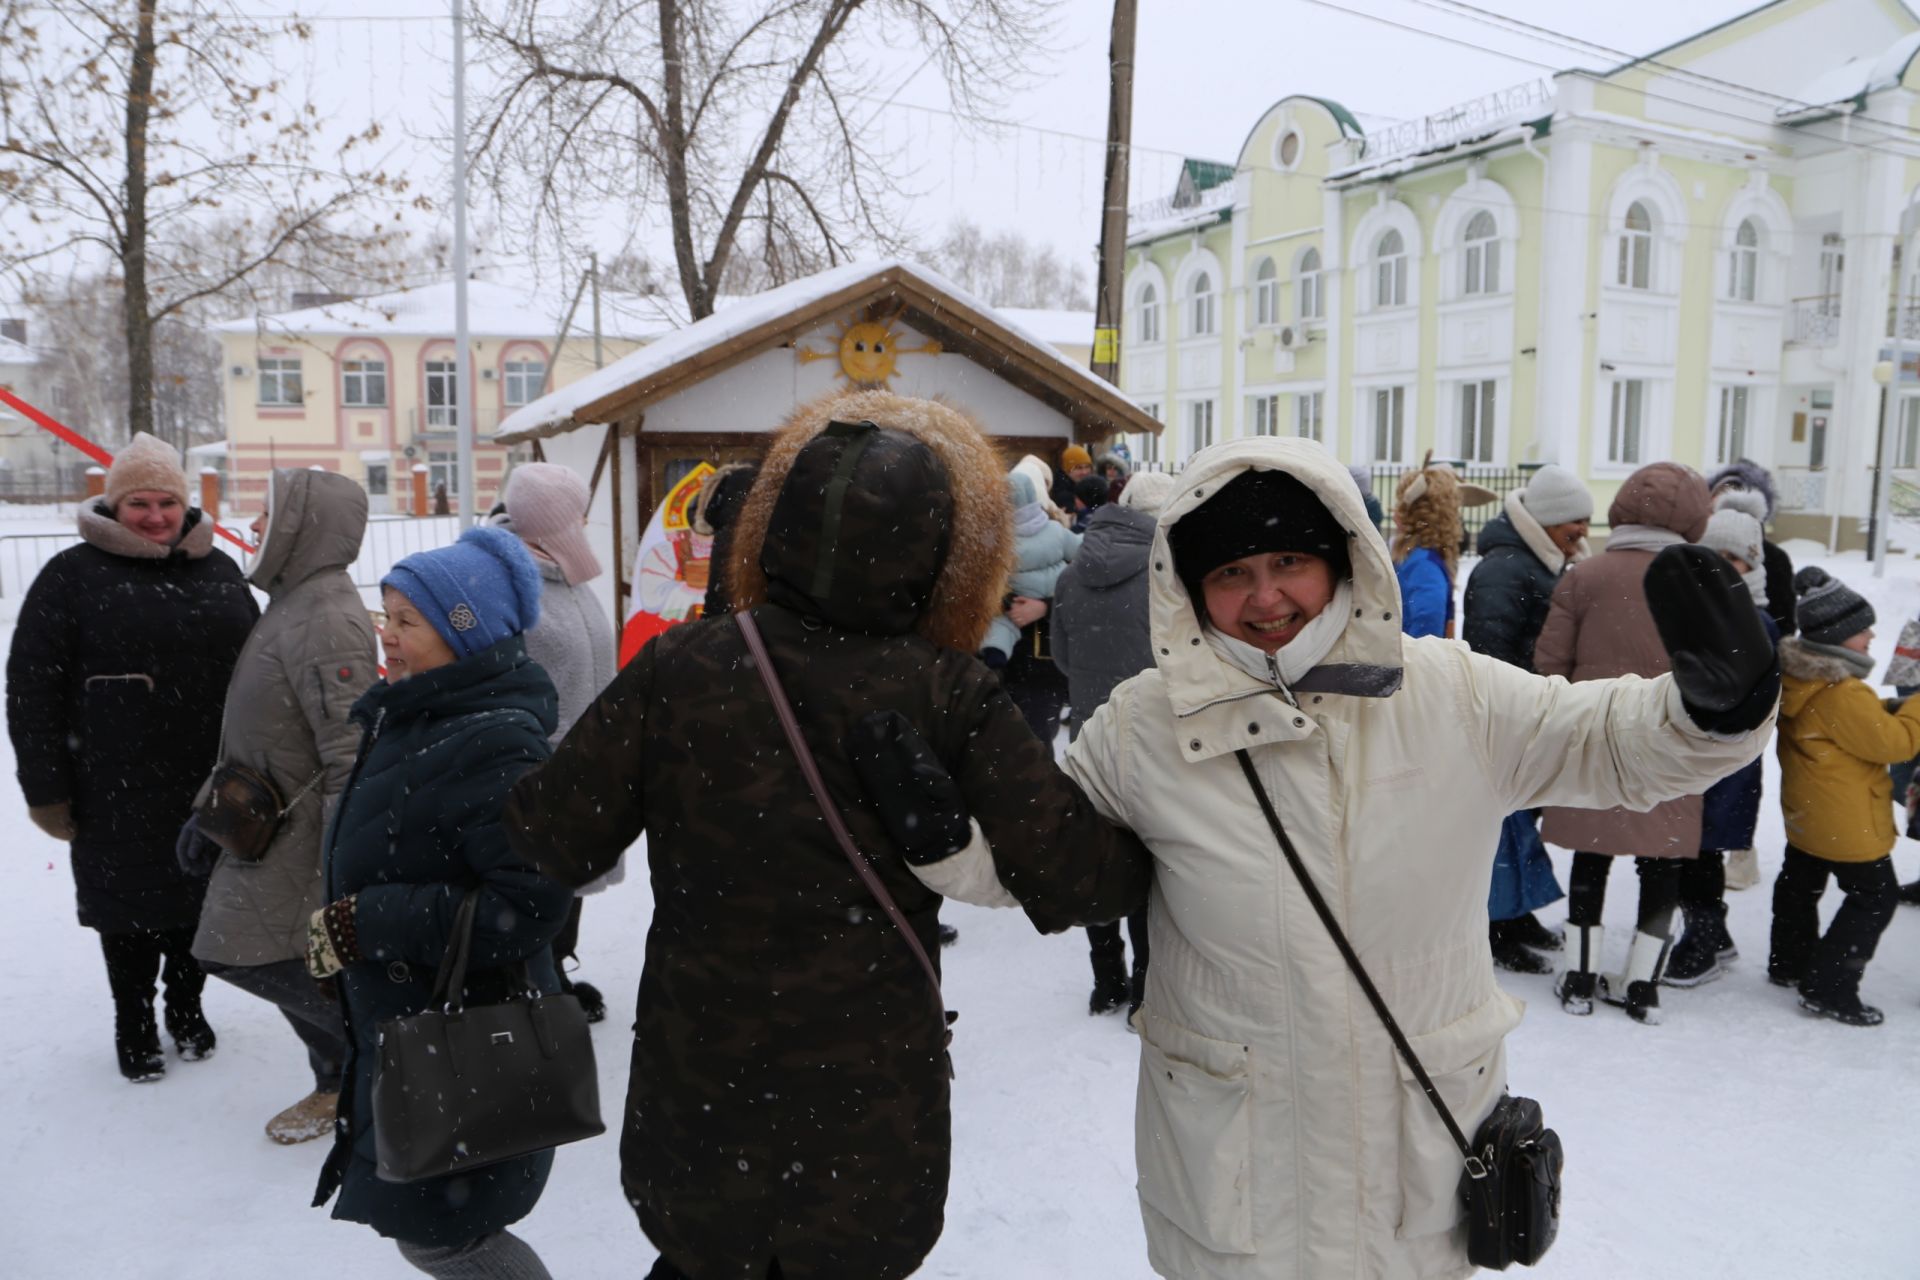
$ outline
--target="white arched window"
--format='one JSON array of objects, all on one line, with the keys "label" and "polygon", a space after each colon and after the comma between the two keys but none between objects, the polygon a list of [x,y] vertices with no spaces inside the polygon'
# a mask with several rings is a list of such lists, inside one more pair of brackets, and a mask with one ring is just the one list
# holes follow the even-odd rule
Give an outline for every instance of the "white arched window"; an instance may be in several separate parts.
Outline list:
[{"label": "white arched window", "polygon": [[1296,270],[1296,318],[1301,321],[1321,319],[1324,315],[1324,305],[1322,292],[1322,261],[1318,248],[1308,248],[1300,256]]},{"label": "white arched window", "polygon": [[1406,305],[1407,287],[1407,256],[1403,237],[1397,229],[1389,229],[1377,240],[1374,255],[1375,277],[1374,301],[1377,308],[1399,307]]},{"label": "white arched window", "polygon": [[1752,219],[1742,220],[1737,230],[1729,261],[1727,296],[1735,300],[1750,302],[1755,301],[1758,295],[1760,247],[1760,232]]},{"label": "white arched window", "polygon": [[1189,285],[1188,308],[1188,336],[1193,337],[1213,336],[1216,331],[1216,300],[1210,273],[1203,270],[1194,275]]},{"label": "white arched window", "polygon": [[1622,287],[1640,290],[1651,289],[1653,276],[1654,227],[1652,216],[1645,202],[1635,201],[1627,208],[1620,237],[1616,281]]},{"label": "white arched window", "polygon": [[1466,295],[1495,294],[1500,290],[1500,255],[1497,226],[1493,214],[1483,209],[1474,214],[1465,228],[1463,257],[1464,269],[1462,292]]},{"label": "white arched window", "polygon": [[1137,341],[1146,344],[1161,342],[1161,307],[1156,287],[1150,282],[1141,288],[1137,298]]},{"label": "white arched window", "polygon": [[1255,284],[1253,295],[1255,325],[1264,327],[1277,324],[1280,318],[1279,301],[1279,281],[1277,268],[1272,258],[1262,258],[1255,270]]}]

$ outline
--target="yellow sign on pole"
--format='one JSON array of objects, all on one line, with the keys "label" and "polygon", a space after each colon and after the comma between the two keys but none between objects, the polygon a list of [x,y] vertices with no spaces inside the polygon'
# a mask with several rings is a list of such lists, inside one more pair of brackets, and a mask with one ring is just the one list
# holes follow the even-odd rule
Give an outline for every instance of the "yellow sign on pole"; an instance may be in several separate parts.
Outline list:
[{"label": "yellow sign on pole", "polygon": [[1117,327],[1096,328],[1093,349],[1093,361],[1096,365],[1117,363],[1119,347],[1119,331]]}]

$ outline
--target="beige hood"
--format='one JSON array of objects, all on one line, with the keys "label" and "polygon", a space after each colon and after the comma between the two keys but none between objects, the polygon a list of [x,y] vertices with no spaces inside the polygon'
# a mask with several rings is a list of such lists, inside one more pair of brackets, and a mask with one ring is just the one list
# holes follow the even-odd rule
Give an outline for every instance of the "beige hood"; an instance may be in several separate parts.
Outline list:
[{"label": "beige hood", "polygon": [[1182,724],[1180,747],[1187,760],[1197,760],[1237,749],[1306,736],[1314,726],[1269,725],[1253,736],[1230,704],[1273,688],[1219,658],[1206,642],[1199,614],[1175,571],[1167,536],[1170,528],[1233,479],[1247,470],[1282,470],[1309,486],[1349,533],[1353,572],[1352,617],[1325,660],[1295,684],[1290,691],[1377,698],[1389,696],[1400,687],[1403,665],[1399,589],[1386,545],[1366,514],[1361,495],[1346,467],[1318,443],[1300,439],[1259,437],[1239,440],[1207,449],[1188,465],[1163,509],[1154,536],[1151,566],[1150,613],[1153,650],[1174,712]]}]

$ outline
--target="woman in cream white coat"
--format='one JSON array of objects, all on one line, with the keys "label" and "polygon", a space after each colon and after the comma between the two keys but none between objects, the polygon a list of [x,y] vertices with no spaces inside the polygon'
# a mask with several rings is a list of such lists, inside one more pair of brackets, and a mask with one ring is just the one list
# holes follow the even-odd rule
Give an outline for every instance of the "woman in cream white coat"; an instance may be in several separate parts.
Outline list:
[{"label": "woman in cream white coat", "polygon": [[[1276,1280],[1281,1277],[1443,1277],[1469,1273],[1458,1199],[1461,1156],[1390,1042],[1284,861],[1234,755],[1246,749],[1301,855],[1462,1128],[1471,1135],[1506,1087],[1503,1042],[1523,1008],[1496,985],[1487,942],[1486,883],[1504,815],[1541,804],[1643,806],[1707,784],[1758,754],[1772,720],[1778,668],[1724,667],[1682,687],[1671,677],[1568,684],[1472,653],[1458,641],[1402,638],[1395,570],[1346,470],[1314,442],[1252,438],[1208,449],[1189,464],[1160,518],[1150,567],[1154,669],[1121,685],[1068,749],[1066,768],[1106,816],[1135,830],[1156,860],[1136,1128],[1139,1191],[1153,1269],[1167,1277]],[[1218,579],[1241,575],[1234,614],[1208,618]],[[1710,620],[1727,585],[1710,571],[1690,613]],[[1327,568],[1318,600],[1284,583],[1318,559]]]}]

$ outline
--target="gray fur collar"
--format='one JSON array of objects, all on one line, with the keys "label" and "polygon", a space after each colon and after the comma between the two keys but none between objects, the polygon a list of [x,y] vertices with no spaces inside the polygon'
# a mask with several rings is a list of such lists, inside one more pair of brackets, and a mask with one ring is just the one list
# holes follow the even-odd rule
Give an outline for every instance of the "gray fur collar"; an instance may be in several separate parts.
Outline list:
[{"label": "gray fur collar", "polygon": [[181,538],[172,548],[152,542],[118,522],[104,504],[96,502],[83,505],[78,514],[78,532],[85,542],[111,554],[137,559],[164,559],[177,553],[189,559],[200,559],[209,554],[213,547],[214,525],[198,508],[189,509]]},{"label": "gray fur collar", "polygon": [[1866,679],[1873,671],[1873,661],[1868,655],[1836,646],[1809,641],[1802,636],[1784,638],[1779,645],[1779,660],[1783,674],[1801,679],[1836,683],[1852,678]]}]

